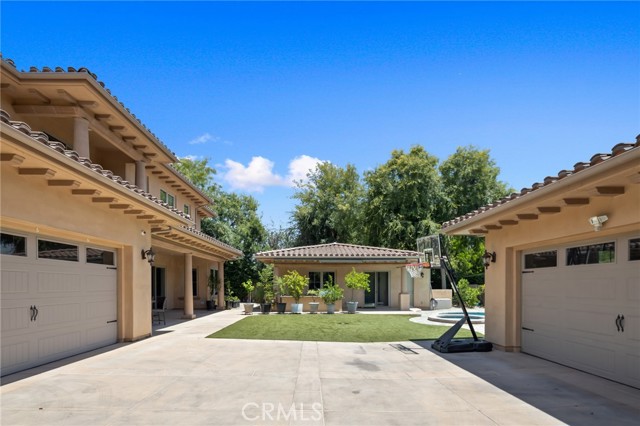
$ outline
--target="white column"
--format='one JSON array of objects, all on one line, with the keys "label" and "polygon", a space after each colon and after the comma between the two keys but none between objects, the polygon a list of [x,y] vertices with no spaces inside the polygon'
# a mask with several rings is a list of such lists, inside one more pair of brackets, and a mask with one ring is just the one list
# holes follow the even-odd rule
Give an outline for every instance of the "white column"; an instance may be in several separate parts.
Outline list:
[{"label": "white column", "polygon": [[74,117],[74,134],[73,149],[77,152],[80,157],[90,158],[89,132],[89,122],[85,118],[79,117]]},{"label": "white column", "polygon": [[148,192],[146,174],[145,167],[146,163],[143,161],[136,161],[135,166],[135,185],[146,192]]},{"label": "white column", "polygon": [[224,294],[225,294],[224,275],[224,262],[218,262],[218,278],[219,282],[218,295],[218,305],[220,309],[224,309],[225,305]]},{"label": "white column", "polygon": [[191,319],[195,318],[193,304],[193,292],[192,269],[192,254],[187,252],[184,256],[184,313],[183,318],[187,319]]}]

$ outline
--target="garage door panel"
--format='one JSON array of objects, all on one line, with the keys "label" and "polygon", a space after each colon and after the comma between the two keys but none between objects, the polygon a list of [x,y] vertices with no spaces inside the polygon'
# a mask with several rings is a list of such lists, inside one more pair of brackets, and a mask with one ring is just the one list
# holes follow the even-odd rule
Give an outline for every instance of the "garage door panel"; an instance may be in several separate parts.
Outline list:
[{"label": "garage door panel", "polygon": [[38,290],[39,293],[63,293],[61,292],[74,293],[82,290],[82,276],[77,274],[49,272],[38,272],[37,276]]},{"label": "garage door panel", "polygon": [[6,297],[10,297],[14,295],[24,295],[29,293],[29,275],[28,271],[22,270],[6,270],[4,265],[0,276],[1,280],[0,287],[2,293],[3,299]]},{"label": "garage door panel", "polygon": [[[521,285],[522,295],[522,351],[640,388],[640,261],[632,261],[628,251],[629,239],[638,236],[621,235],[616,237],[606,237],[606,242],[615,241],[616,252],[614,262],[583,265],[566,265],[562,255],[569,248],[582,245],[598,245],[605,239],[579,242],[564,246],[541,248],[537,251],[523,252],[523,265],[527,255],[536,257],[539,252],[554,251],[560,254],[557,266],[532,268],[522,275]],[[624,332],[616,321],[619,315],[624,315]]]},{"label": "garage door panel", "polygon": [[[117,323],[108,323],[117,319],[117,271],[102,265],[44,259],[37,259],[32,253],[31,257],[2,256],[0,313],[2,337],[2,354],[0,375],[5,375],[117,342]],[[33,318],[32,306],[37,307],[37,318]],[[81,253],[83,245],[78,243]]]},{"label": "garage door panel", "polygon": [[566,350],[566,359],[563,361],[579,369],[592,372],[596,374],[607,376],[615,373],[616,365],[616,357],[620,348],[608,346],[604,346],[593,341],[589,342],[571,339],[567,341],[565,346]]},{"label": "garage door panel", "polygon": [[38,328],[56,328],[64,324],[77,323],[82,319],[82,312],[83,306],[80,302],[70,303],[61,300],[60,302],[47,304],[40,303],[37,307],[39,311],[37,320],[38,322]]},{"label": "garage door panel", "polygon": [[32,361],[31,352],[31,342],[25,339],[25,340],[18,341],[8,344],[3,343],[1,352],[2,358],[2,364],[3,374],[18,371],[24,368],[27,368]]},{"label": "garage door panel", "polygon": [[584,310],[570,309],[566,309],[565,322],[565,328],[573,332],[584,333],[593,336],[605,337],[610,339],[617,330],[615,324],[615,320],[616,316],[611,312],[599,312],[595,309],[591,310],[586,309]]},{"label": "garage door panel", "polygon": [[28,329],[32,323],[30,313],[30,306],[17,306],[15,307],[9,307],[3,308],[1,317],[2,321],[1,328],[4,338],[12,332],[22,332]]},{"label": "garage door panel", "polygon": [[54,336],[43,336],[38,338],[38,357],[43,360],[49,361],[53,359],[58,359],[63,356],[74,353],[77,353],[81,346],[82,332],[78,330],[73,332],[63,333],[59,333]]}]

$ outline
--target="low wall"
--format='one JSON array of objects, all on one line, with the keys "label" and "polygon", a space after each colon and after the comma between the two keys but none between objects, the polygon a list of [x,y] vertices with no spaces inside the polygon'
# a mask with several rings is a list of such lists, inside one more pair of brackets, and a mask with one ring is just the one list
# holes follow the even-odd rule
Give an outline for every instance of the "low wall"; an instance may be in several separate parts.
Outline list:
[{"label": "low wall", "polygon": [[[298,302],[303,304],[303,312],[310,312],[309,303],[313,301],[313,297],[309,296],[302,296]],[[295,303],[291,296],[281,296],[282,302],[287,304],[286,312],[291,312],[291,304]],[[316,297],[315,301],[319,303],[318,312],[326,312],[326,305],[320,297]],[[335,312],[340,312],[342,309],[342,299],[335,302]]]}]

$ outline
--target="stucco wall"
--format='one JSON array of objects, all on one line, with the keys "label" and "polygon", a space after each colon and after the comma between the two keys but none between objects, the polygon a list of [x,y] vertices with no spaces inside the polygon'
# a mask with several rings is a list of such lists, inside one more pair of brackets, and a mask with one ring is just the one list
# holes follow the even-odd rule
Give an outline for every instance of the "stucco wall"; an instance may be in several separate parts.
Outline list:
[{"label": "stucco wall", "polygon": [[[282,263],[275,266],[275,275],[281,276],[285,274],[290,270],[297,270],[302,276],[308,276],[308,272],[334,272],[336,275],[336,281],[345,291],[343,304],[352,299],[352,291],[345,286],[344,279],[354,266],[357,272],[389,272],[389,290],[388,299],[390,308],[400,309],[400,293],[407,293],[409,288],[405,270],[403,264],[354,264],[338,263],[332,264],[328,263],[288,264]],[[418,301],[426,301],[425,308],[429,305],[427,296],[429,295],[430,283],[429,274],[425,274],[425,278],[414,281],[414,302],[418,307]],[[363,306],[365,298],[364,291],[354,291],[353,299],[358,302],[359,306]]]},{"label": "stucco wall", "polygon": [[[490,251],[496,251],[497,261],[487,269],[485,279],[486,339],[509,350],[518,350],[520,346],[521,308],[521,263],[522,251],[534,248],[543,248],[560,244],[622,234],[634,231],[640,232],[640,185],[626,185],[625,194],[614,197],[591,197],[588,205],[577,207],[563,207],[561,213],[539,216],[538,220],[522,221],[516,226],[506,226],[502,229],[490,231],[485,238],[486,249]],[[609,219],[601,231],[595,232],[587,219],[597,215],[607,215]]]},{"label": "stucco wall", "polygon": [[92,203],[90,196],[73,196],[68,188],[49,187],[45,178],[30,176],[19,176],[15,167],[3,166],[1,170],[2,183],[0,189],[0,197],[3,229],[12,229],[48,237],[72,241],[90,242],[118,250],[118,336],[120,340],[135,340],[151,334],[150,291],[151,270],[148,261],[141,259],[140,251],[151,246],[149,229],[146,223],[114,210],[103,204]]}]

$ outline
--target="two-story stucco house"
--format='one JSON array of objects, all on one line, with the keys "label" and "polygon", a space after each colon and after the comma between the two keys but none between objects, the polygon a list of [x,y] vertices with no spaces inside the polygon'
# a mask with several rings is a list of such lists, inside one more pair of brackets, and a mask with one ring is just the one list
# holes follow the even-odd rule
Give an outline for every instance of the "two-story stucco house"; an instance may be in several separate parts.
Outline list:
[{"label": "two-story stucco house", "polygon": [[[241,252],[199,231],[201,218],[213,216],[212,201],[170,165],[179,159],[87,69],[35,68],[22,72],[7,58],[0,62],[1,78],[1,184],[0,188],[1,236],[1,279],[2,375],[17,371],[120,341],[134,341],[151,335],[152,300],[166,298],[168,309],[183,309],[185,318],[194,318],[194,309],[203,307],[209,295],[207,284],[210,276],[219,283],[219,306],[224,292],[223,262],[239,257]],[[149,263],[149,250],[155,253],[154,264]]]}]

